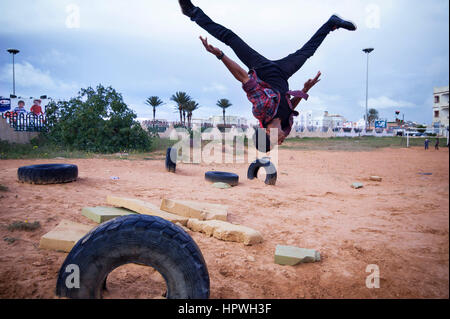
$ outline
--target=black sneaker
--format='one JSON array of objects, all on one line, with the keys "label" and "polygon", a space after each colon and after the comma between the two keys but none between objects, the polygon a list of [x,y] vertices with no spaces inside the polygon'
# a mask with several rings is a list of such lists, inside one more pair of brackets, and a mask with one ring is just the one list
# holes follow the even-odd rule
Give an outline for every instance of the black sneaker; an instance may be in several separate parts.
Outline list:
[{"label": "black sneaker", "polygon": [[358,28],[357,27],[353,22],[344,20],[338,16],[337,15],[333,15],[330,19],[329,22],[332,23],[334,28],[343,28],[350,31],[354,31]]},{"label": "black sneaker", "polygon": [[195,11],[194,9],[196,8],[192,3],[190,0],[181,0],[177,1],[179,2],[183,14],[191,18],[193,15]]}]

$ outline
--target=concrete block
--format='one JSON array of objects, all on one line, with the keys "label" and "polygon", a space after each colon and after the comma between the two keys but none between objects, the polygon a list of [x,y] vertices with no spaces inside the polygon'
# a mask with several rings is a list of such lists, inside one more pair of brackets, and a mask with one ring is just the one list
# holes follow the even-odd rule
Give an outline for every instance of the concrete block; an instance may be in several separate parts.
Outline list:
[{"label": "concrete block", "polygon": [[39,248],[53,250],[57,251],[70,252],[75,244],[83,237],[93,229],[92,226],[75,223],[67,220],[62,220],[58,226],[48,233],[41,237]]},{"label": "concrete block", "polygon": [[163,211],[156,206],[150,203],[141,200],[125,198],[118,197],[112,196],[107,196],[107,204],[128,209],[139,214],[151,215],[152,216],[157,216],[164,219],[176,224],[177,222],[184,226],[188,225],[187,224],[188,218],[182,216],[176,215]]},{"label": "concrete block", "polygon": [[296,247],[288,246],[277,245],[275,253],[275,262],[276,264],[293,266],[302,263],[308,263],[317,262],[321,260],[320,254],[318,251],[310,249],[305,249]]},{"label": "concrete block", "polygon": [[211,185],[215,188],[222,189],[229,189],[233,187],[229,184],[220,182],[219,183],[215,183]]},{"label": "concrete block", "polygon": [[191,230],[196,232],[200,232],[218,239],[223,241],[240,242],[244,243],[244,245],[252,245],[260,243],[263,241],[262,235],[257,231],[248,227],[240,225],[235,225],[224,221],[216,220],[201,221],[197,219],[189,219],[187,226]]},{"label": "concrete block", "polygon": [[372,181],[378,182],[382,182],[382,178],[378,176],[371,176],[370,179]]},{"label": "concrete block", "polygon": [[163,199],[161,205],[161,210],[165,211],[182,216],[202,220],[218,220],[227,221],[228,210],[228,206],[218,204],[204,203],[206,202],[189,201],[179,200]]},{"label": "concrete block", "polygon": [[363,188],[365,186],[361,183],[353,183],[351,186],[352,188],[357,189]]},{"label": "concrete block", "polygon": [[82,215],[88,218],[97,223],[103,223],[109,220],[122,216],[130,215],[131,214],[135,214],[135,212],[126,209],[114,207],[86,207],[82,209]]}]

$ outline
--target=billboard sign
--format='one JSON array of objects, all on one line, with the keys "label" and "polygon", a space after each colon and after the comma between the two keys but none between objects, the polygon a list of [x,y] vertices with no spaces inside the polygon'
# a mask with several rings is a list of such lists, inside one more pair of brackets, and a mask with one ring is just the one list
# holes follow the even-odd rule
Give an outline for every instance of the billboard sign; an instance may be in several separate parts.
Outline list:
[{"label": "billboard sign", "polygon": [[375,121],[375,128],[384,129],[388,128],[387,127],[387,121],[383,120],[377,120],[379,121]]},{"label": "billboard sign", "polygon": [[0,97],[0,113],[10,111],[11,109],[11,100],[8,98],[4,98]]},{"label": "billboard sign", "polygon": [[353,122],[344,122],[343,124],[343,128],[352,128],[353,126]]},{"label": "billboard sign", "polygon": [[22,97],[14,98],[4,98],[0,97],[0,113],[10,111],[15,111],[19,106],[19,104],[22,104],[26,112],[31,112],[32,107],[35,105],[39,105],[44,113],[45,113],[45,109],[47,105],[51,102],[51,100],[47,98],[45,99],[29,97],[31,98],[20,98]]}]

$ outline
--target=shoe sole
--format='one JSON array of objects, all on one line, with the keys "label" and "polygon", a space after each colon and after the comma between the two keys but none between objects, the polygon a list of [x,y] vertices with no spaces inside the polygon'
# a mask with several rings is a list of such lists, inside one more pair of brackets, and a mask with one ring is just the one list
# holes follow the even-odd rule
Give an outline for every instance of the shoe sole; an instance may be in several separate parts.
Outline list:
[{"label": "shoe sole", "polygon": [[348,30],[351,31],[356,31],[358,29],[356,23],[355,23],[352,21],[344,19],[339,15],[337,14],[333,14],[342,20],[346,21],[352,24],[353,24],[353,25],[355,28],[355,30]]}]

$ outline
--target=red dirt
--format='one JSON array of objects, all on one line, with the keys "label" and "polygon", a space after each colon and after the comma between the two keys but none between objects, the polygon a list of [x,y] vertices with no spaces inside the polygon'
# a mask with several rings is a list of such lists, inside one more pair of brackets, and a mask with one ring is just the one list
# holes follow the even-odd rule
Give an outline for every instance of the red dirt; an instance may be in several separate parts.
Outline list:
[{"label": "red dirt", "polygon": [[[223,242],[199,233],[189,232],[203,252],[210,273],[212,298],[449,298],[449,154],[447,149],[427,152],[417,149],[386,149],[370,152],[339,152],[282,150],[280,156],[279,179],[276,187],[265,186],[261,181],[249,181],[245,179],[248,165],[193,165],[179,164],[176,176],[165,173],[163,161],[140,161],[95,159],[85,160],[0,160],[0,183],[8,187],[10,192],[0,192],[0,298],[54,298],[57,273],[67,254],[38,249],[40,237],[64,219],[95,226],[81,214],[82,207],[104,205],[107,193],[138,198],[157,204],[165,197],[177,199],[199,200],[230,205],[230,220],[256,229],[264,235],[264,243],[248,247],[238,243]],[[162,285],[159,275],[139,266],[129,265],[117,269],[109,279],[110,290],[105,297],[114,298],[149,298],[161,295]],[[62,185],[37,186],[17,183],[17,167],[25,165],[55,162],[74,163],[79,166],[80,178],[78,182]],[[274,252],[277,244],[316,249],[322,253],[322,262],[291,267],[273,264]],[[232,189],[219,191],[204,181],[204,172],[212,169],[236,172],[241,176],[241,185]],[[365,284],[368,264],[376,264],[380,267],[381,289],[368,289]],[[43,227],[33,232],[9,231],[6,226],[14,221],[39,221]],[[357,191],[349,186],[354,182],[363,182],[365,187]],[[368,181],[371,174],[383,177],[382,183]],[[16,238],[15,243],[9,243],[3,238]],[[418,172],[432,172],[432,176],[419,175]],[[113,181],[110,176],[119,176],[121,180]]]}]

